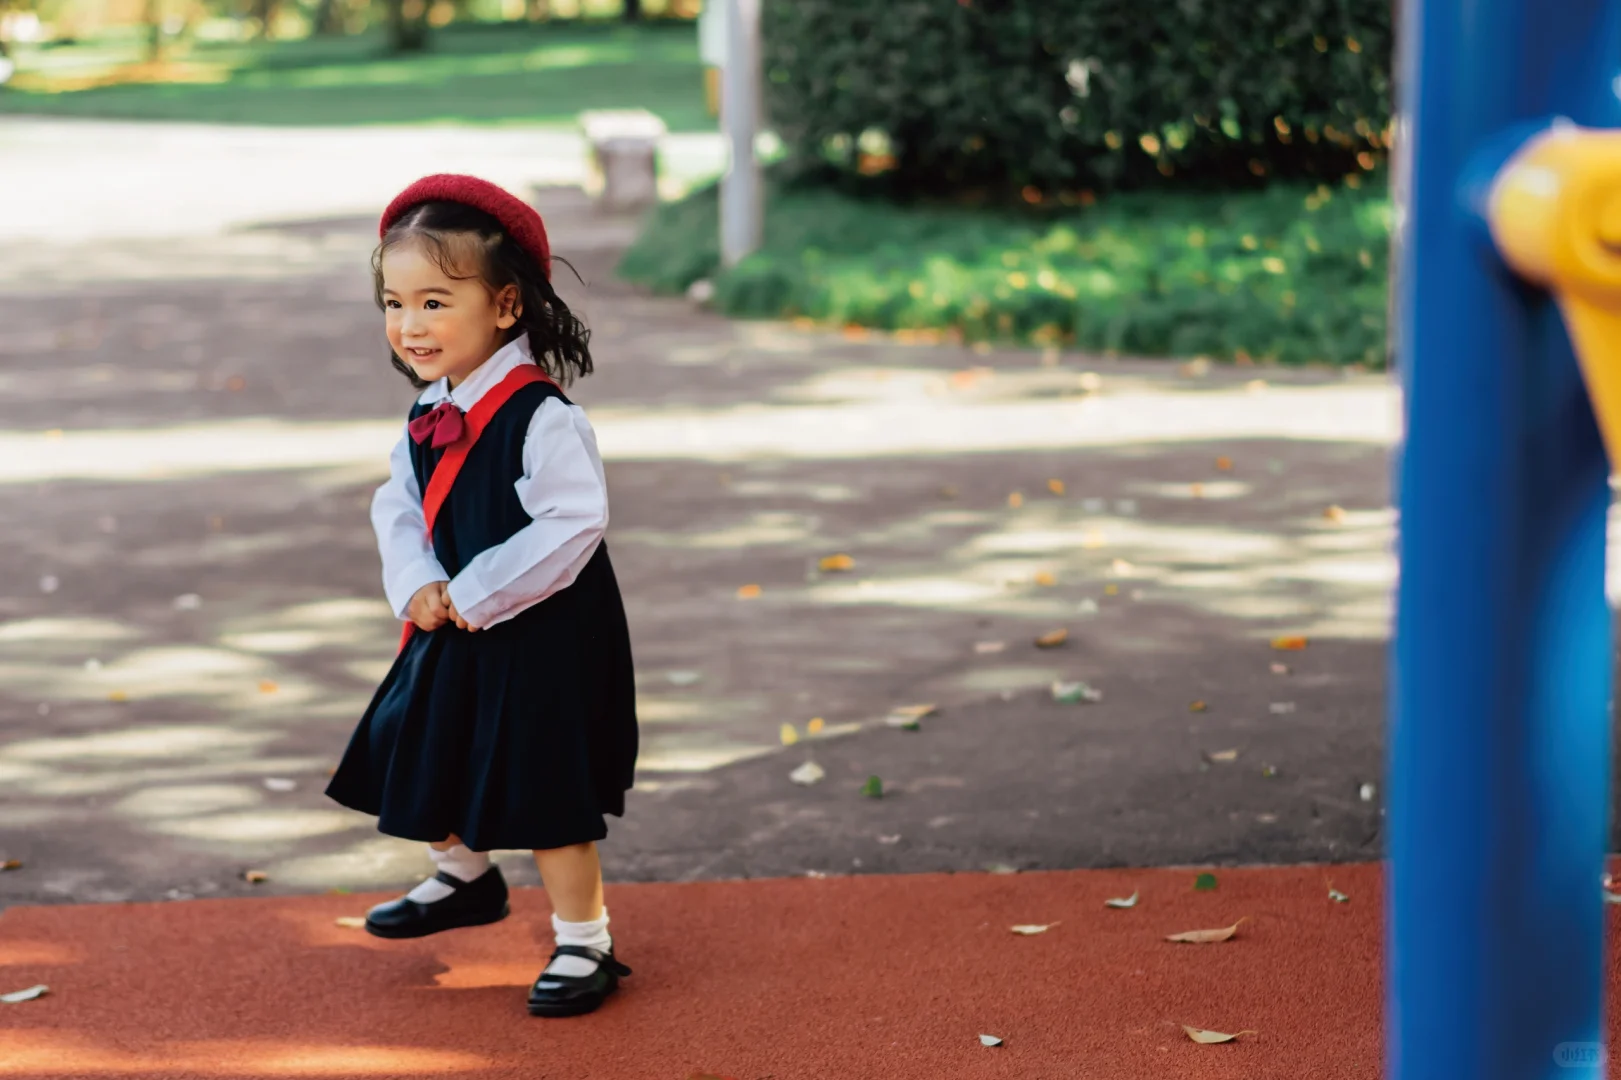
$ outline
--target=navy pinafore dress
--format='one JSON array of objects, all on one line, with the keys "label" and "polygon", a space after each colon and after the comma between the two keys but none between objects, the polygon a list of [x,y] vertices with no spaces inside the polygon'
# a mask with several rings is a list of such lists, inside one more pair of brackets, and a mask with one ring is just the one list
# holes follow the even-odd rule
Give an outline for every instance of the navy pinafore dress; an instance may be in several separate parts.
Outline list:
[{"label": "navy pinafore dress", "polygon": [[[571,584],[510,619],[478,631],[463,631],[451,623],[431,632],[412,632],[364,714],[326,793],[342,805],[378,816],[382,833],[431,843],[454,833],[470,850],[549,849],[605,838],[605,814],[622,816],[639,746],[632,661],[624,607],[604,542]],[[495,413],[469,451],[434,524],[433,544],[438,561],[452,578],[477,554],[510,538],[531,521],[513,487],[523,473],[523,447],[530,419],[548,396],[568,399],[549,381],[520,387]],[[425,492],[443,451],[412,443],[409,448],[419,489]],[[411,420],[428,410],[416,405]]]}]

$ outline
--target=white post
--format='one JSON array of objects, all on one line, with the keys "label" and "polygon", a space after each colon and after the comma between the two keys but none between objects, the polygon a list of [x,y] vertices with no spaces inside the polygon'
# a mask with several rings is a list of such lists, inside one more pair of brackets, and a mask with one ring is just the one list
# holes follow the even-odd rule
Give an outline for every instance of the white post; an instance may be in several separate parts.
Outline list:
[{"label": "white post", "polygon": [[726,61],[722,75],[721,120],[730,151],[729,169],[722,180],[720,194],[720,222],[722,263],[730,267],[759,247],[763,228],[761,179],[755,153],[755,139],[759,118],[759,0],[708,0],[725,4]]}]

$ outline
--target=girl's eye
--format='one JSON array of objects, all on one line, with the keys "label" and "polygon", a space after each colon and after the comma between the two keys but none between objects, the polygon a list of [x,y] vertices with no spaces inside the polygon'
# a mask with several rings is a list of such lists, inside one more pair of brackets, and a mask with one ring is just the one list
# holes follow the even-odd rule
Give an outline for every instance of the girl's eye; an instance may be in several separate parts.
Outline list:
[{"label": "girl's eye", "polygon": [[393,299],[385,300],[385,305],[387,308],[394,309],[399,308],[401,305],[399,301]]},{"label": "girl's eye", "polygon": [[439,308],[443,305],[438,301],[429,299],[424,306],[430,310],[434,310]]}]

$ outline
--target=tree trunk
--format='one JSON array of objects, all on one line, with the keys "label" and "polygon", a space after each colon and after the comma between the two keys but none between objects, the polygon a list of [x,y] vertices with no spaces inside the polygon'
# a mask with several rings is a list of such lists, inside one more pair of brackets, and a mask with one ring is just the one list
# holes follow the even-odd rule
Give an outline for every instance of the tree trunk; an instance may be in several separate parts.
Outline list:
[{"label": "tree trunk", "polygon": [[163,19],[162,0],[146,0],[144,11],[144,21],[146,25],[147,38],[146,57],[149,62],[156,62],[161,60],[163,52]]},{"label": "tree trunk", "polygon": [[640,20],[642,12],[641,7],[641,0],[623,0],[623,17],[625,22],[635,22]]},{"label": "tree trunk", "polygon": [[318,35],[333,35],[341,32],[343,28],[339,7],[337,0],[320,0],[313,18],[313,25],[314,33]]},{"label": "tree trunk", "polygon": [[254,0],[253,7],[253,15],[259,23],[257,38],[261,40],[268,40],[271,35],[271,28],[276,12],[277,0]]},{"label": "tree trunk", "polygon": [[389,40],[391,52],[401,53],[422,51],[427,46],[427,0],[388,0]]}]

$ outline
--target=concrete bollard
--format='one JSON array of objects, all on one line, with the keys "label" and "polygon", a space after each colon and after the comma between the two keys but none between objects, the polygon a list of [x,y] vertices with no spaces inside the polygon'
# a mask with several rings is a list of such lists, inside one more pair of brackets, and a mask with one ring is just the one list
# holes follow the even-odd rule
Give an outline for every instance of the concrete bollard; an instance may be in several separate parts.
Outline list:
[{"label": "concrete bollard", "polygon": [[580,124],[591,150],[594,192],[600,209],[609,212],[637,211],[652,206],[658,199],[657,164],[659,145],[667,129],[662,120],[647,110],[603,110],[581,113]]}]

